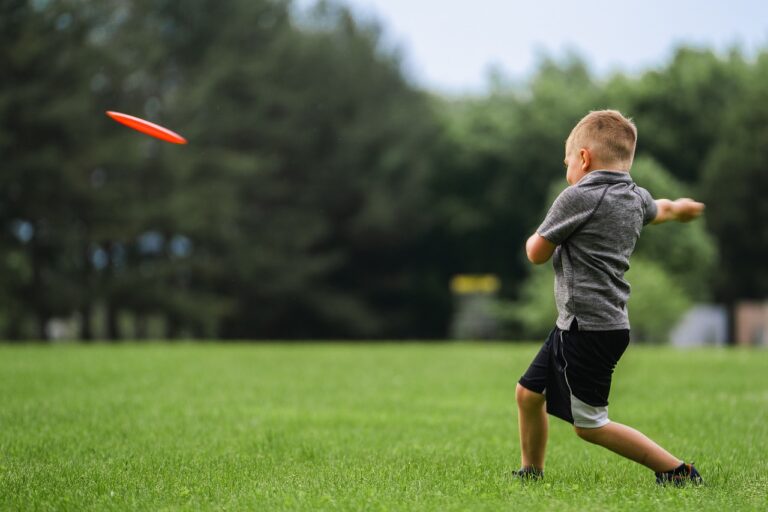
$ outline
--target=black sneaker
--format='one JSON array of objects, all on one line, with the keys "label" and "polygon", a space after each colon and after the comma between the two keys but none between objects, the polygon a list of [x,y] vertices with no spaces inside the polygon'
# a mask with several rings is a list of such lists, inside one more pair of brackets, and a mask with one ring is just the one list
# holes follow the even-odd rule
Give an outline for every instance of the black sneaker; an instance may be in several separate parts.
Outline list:
[{"label": "black sneaker", "polygon": [[677,487],[681,487],[688,484],[695,485],[700,485],[704,483],[702,477],[696,469],[693,464],[682,463],[682,464],[673,470],[665,472],[655,472],[656,483],[660,485],[666,485],[670,483]]},{"label": "black sneaker", "polygon": [[544,475],[543,470],[539,470],[531,466],[525,467],[513,473],[514,477],[522,481],[532,481],[539,480],[543,479]]}]

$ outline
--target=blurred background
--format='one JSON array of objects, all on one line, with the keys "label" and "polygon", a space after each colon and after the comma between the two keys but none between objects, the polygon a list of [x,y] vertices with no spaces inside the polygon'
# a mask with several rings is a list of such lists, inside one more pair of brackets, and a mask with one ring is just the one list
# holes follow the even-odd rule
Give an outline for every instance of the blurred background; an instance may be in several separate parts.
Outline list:
[{"label": "blurred background", "polygon": [[[440,2],[228,0],[0,0],[0,340],[238,339],[541,339],[555,322],[551,266],[532,267],[524,257],[524,244],[564,186],[563,144],[572,127],[589,110],[615,107],[634,119],[640,131],[633,178],[657,197],[695,197],[708,203],[704,221],[644,230],[627,277],[633,286],[630,313],[635,341],[679,344],[768,344],[768,3],[735,1],[710,9],[688,1],[630,7],[599,1],[519,7],[488,1],[450,5]],[[187,146],[170,145],[117,125],[103,113],[117,110],[163,124],[190,140]]]}]

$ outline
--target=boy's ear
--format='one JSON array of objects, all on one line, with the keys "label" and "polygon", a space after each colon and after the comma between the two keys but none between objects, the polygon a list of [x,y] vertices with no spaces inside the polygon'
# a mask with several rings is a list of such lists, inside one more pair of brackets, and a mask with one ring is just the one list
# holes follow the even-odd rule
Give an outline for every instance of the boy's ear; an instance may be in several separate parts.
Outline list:
[{"label": "boy's ear", "polygon": [[590,169],[592,162],[591,154],[587,148],[582,148],[578,151],[580,151],[581,164],[581,168],[582,172],[587,173]]}]

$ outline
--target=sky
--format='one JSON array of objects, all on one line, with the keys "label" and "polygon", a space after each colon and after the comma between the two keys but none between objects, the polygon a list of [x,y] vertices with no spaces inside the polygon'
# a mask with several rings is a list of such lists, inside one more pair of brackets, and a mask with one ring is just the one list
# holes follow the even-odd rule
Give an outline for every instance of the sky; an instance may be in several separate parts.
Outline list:
[{"label": "sky", "polygon": [[570,50],[574,50],[586,60],[594,74],[605,75],[618,71],[632,74],[663,65],[669,61],[675,47],[684,44],[710,48],[723,53],[736,44],[751,56],[759,48],[768,48],[768,0],[667,0],[623,1],[590,0],[570,1],[541,0],[537,1],[491,0],[458,1],[442,0],[342,0],[363,18],[375,18],[383,25],[387,46],[398,48],[403,54],[406,72],[413,81],[426,88],[447,93],[481,92],[487,83],[489,68],[496,67],[511,79],[523,79],[531,73],[542,56],[562,57]]}]

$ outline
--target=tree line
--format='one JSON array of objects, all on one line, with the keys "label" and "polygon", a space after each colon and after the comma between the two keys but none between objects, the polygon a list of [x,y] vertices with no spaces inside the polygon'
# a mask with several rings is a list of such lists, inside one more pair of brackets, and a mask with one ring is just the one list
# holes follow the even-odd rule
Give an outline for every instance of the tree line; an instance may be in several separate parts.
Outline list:
[{"label": "tree line", "polygon": [[[228,339],[377,338],[444,338],[453,312],[450,278],[463,273],[497,274],[502,284],[498,313],[507,337],[531,337],[550,323],[546,269],[533,271],[522,254],[524,241],[541,220],[552,196],[564,187],[563,143],[573,124],[589,110],[610,106],[634,118],[640,132],[634,179],[658,196],[692,195],[708,203],[705,223],[663,227],[642,236],[631,278],[639,329],[657,337],[694,301],[764,298],[768,285],[768,203],[763,198],[768,182],[763,162],[768,161],[768,51],[748,58],[736,49],[725,56],[706,49],[679,48],[668,63],[637,76],[595,77],[580,57],[543,58],[534,74],[523,82],[492,77],[486,94],[448,98],[417,88],[405,77],[398,51],[387,46],[375,21],[356,19],[344,5],[325,2],[303,11],[288,1],[240,0],[169,2],[106,0],[102,2],[5,0],[0,3],[0,154],[0,339],[48,338],[52,319],[75,318],[80,339],[160,336]],[[173,146],[130,132],[103,116],[105,110],[118,110],[162,123],[189,138],[189,146]]]}]

